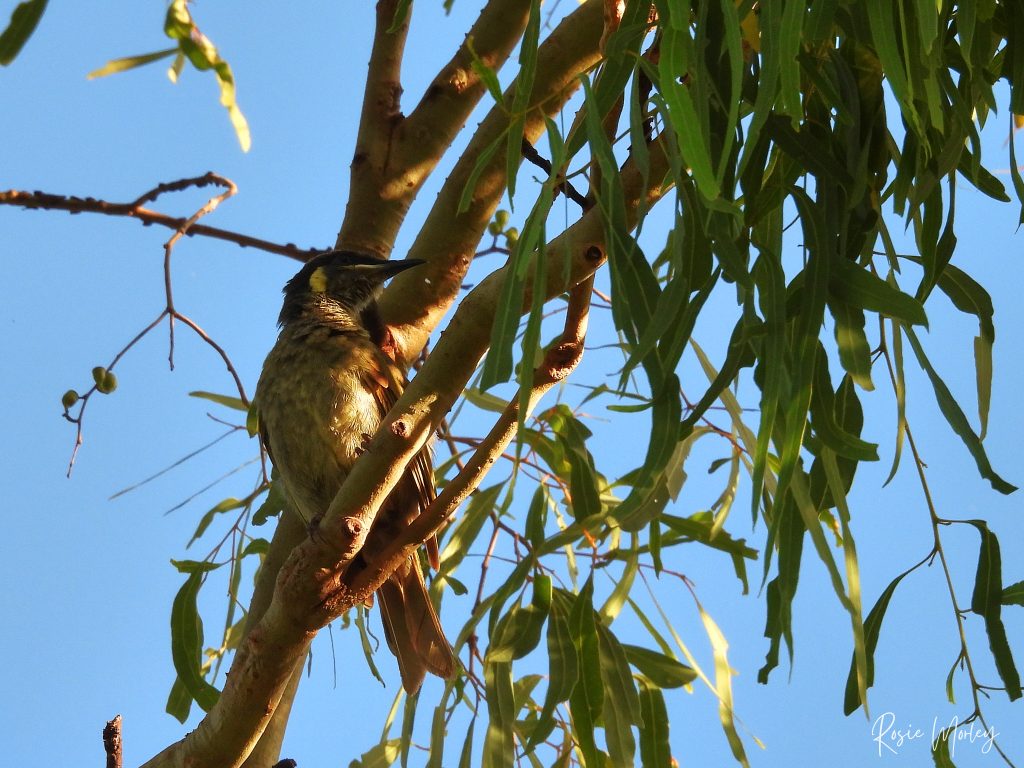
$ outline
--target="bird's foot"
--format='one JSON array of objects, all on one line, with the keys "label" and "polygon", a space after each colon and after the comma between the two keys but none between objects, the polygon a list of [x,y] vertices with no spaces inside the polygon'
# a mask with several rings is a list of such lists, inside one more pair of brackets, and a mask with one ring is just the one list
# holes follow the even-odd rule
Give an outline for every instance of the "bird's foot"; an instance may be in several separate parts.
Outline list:
[{"label": "bird's foot", "polygon": [[358,457],[367,451],[373,436],[368,433],[361,433],[361,442],[354,450],[356,456]]}]

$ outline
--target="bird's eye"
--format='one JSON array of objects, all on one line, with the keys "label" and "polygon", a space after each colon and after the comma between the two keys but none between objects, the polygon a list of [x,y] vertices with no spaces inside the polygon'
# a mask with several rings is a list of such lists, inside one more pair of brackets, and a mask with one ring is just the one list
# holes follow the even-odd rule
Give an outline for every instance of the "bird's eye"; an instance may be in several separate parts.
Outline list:
[{"label": "bird's eye", "polygon": [[323,267],[319,267],[311,273],[309,280],[309,287],[312,293],[325,293],[327,289],[327,275],[325,270]]}]

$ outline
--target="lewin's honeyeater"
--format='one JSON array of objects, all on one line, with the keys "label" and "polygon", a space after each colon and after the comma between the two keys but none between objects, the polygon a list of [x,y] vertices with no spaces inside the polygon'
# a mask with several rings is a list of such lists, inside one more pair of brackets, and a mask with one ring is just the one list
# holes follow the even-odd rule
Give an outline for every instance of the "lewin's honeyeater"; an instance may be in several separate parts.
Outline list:
[{"label": "lewin's honeyeater", "polygon": [[[285,286],[279,338],[265,361],[255,397],[262,438],[296,511],[314,527],[327,510],[360,452],[403,390],[404,376],[380,347],[384,328],[377,314],[376,299],[386,279],[421,262],[416,260],[386,262],[350,252],[336,251],[315,256]],[[456,662],[427,594],[419,561],[411,557],[376,591],[387,643],[398,660],[403,687],[411,694],[418,690],[427,671],[446,678],[453,675]],[[368,537],[369,543],[390,538],[422,511],[435,495],[429,447],[418,454],[381,509]],[[429,558],[437,568],[437,545],[433,538],[427,545]]]}]

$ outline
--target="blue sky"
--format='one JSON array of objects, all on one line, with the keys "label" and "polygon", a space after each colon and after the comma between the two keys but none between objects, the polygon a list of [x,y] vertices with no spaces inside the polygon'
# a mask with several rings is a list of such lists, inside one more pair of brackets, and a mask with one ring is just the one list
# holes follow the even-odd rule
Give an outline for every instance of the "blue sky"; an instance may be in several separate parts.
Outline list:
[{"label": "blue sky", "polygon": [[[0,347],[5,371],[0,425],[8,548],[1,562],[4,659],[9,762],[22,765],[84,764],[101,760],[100,728],[115,713],[124,714],[126,765],[138,764],[187,731],[162,710],[172,679],[167,615],[181,579],[168,560],[205,555],[204,542],[184,550],[199,515],[224,496],[244,494],[253,472],[243,470],[181,510],[164,512],[252,456],[253,444],[232,436],[181,469],[112,502],[108,498],[224,432],[206,413],[229,415],[187,395],[192,390],[230,391],[231,381],[211,351],[179,327],[174,372],[168,371],[166,329],[153,332],[118,366],[119,390],[90,404],[82,447],[72,480],[63,477],[75,434],[60,417],[60,393],[89,387],[91,367],[104,364],[162,308],[161,248],[169,233],[124,219],[2,209],[0,251],[6,274],[0,285]],[[322,3],[313,11],[283,13],[266,5],[206,4],[195,6],[198,22],[232,64],[253,137],[252,152],[241,154],[210,77],[188,71],[172,86],[161,64],[93,82],[84,76],[111,58],[168,47],[161,33],[164,4],[163,3],[52,4],[35,36],[12,66],[0,72],[4,141],[0,143],[0,186],[128,201],[160,182],[213,170],[236,181],[241,194],[221,207],[209,223],[273,240],[323,247],[333,242],[343,209],[371,25],[369,3]],[[807,552],[795,609],[796,660],[791,675],[785,660],[766,687],[755,682],[765,651],[763,598],[742,595],[727,558],[693,549],[678,551],[676,566],[694,580],[701,601],[729,638],[737,714],[767,749],[746,742],[752,765],[917,766],[930,764],[927,742],[934,724],[971,711],[961,676],[955,707],[945,701],[944,679],[959,646],[939,568],[920,569],[902,584],[890,607],[879,645],[871,719],[840,714],[850,647],[848,624],[815,557]],[[958,190],[959,246],[953,262],[989,287],[996,309],[995,381],[986,448],[997,470],[1012,483],[1022,484],[1024,302],[1016,205],[996,205],[965,184]],[[281,286],[297,266],[279,256],[194,238],[176,248],[175,301],[229,351],[250,394],[274,337]],[[305,766],[344,764],[374,744],[393,697],[365,669],[353,631],[333,631],[333,645],[323,636],[314,646],[312,673],[300,692],[284,753]],[[879,370],[879,392],[866,397],[867,437],[883,444],[880,467],[862,466],[852,504],[867,610],[890,579],[928,553],[932,531],[908,454],[894,483],[883,489],[896,415]],[[1002,498],[980,479],[965,448],[944,423],[924,376],[909,376],[909,414],[940,514],[952,518],[986,517],[1003,544],[1005,582],[1024,579],[1016,552],[1024,532],[1019,494]],[[930,302],[925,347],[976,427],[972,341],[977,325],[938,294]],[[404,76],[407,106],[457,45],[476,10],[460,0],[447,18],[436,3],[422,3],[415,17]],[[729,765],[729,754],[709,691],[668,691],[674,753],[682,765]],[[974,528],[957,526],[942,531],[961,603],[968,604],[979,544]],[[1024,715],[995,692],[985,711],[1009,754],[1024,760]],[[689,596],[677,593],[664,606],[706,670],[712,667],[710,650]],[[612,445],[625,455],[643,450],[642,418],[623,428],[595,406],[595,452]],[[697,457],[675,512],[685,515],[709,505],[721,487],[702,470],[725,449]],[[871,724],[886,713],[925,736],[879,756]],[[998,683],[979,619],[968,621],[970,647],[982,680]],[[443,166],[420,196],[396,250],[407,247],[449,166]],[[715,361],[724,354],[723,326],[712,313],[695,335]],[[990,168],[1006,170],[1004,118],[985,133]],[[994,766],[999,761],[978,742],[956,745],[957,766]],[[727,527],[763,550],[763,525],[752,532],[742,496]],[[1003,613],[1019,665],[1024,662],[1022,608],[1010,606]],[[206,199],[197,192],[161,199],[159,210],[187,215]],[[212,636],[222,600],[216,586],[204,598]],[[700,371],[690,359],[682,370],[683,384],[700,393]],[[451,599],[446,613],[454,623],[468,604]],[[386,677],[398,678],[389,656],[377,659]],[[716,306],[731,319],[728,296],[715,296]],[[0,2],[0,18],[7,19],[14,2]],[[755,594],[761,565],[749,568]],[[581,374],[598,371],[595,353]]]}]

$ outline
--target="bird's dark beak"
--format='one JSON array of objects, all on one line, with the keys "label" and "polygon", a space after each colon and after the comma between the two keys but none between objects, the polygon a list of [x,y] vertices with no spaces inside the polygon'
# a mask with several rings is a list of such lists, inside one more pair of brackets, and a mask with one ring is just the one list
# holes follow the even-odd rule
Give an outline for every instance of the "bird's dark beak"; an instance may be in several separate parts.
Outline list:
[{"label": "bird's dark beak", "polygon": [[373,276],[383,281],[388,279],[406,270],[420,265],[426,263],[423,259],[406,259],[404,260],[391,260],[363,268],[372,271]]}]

